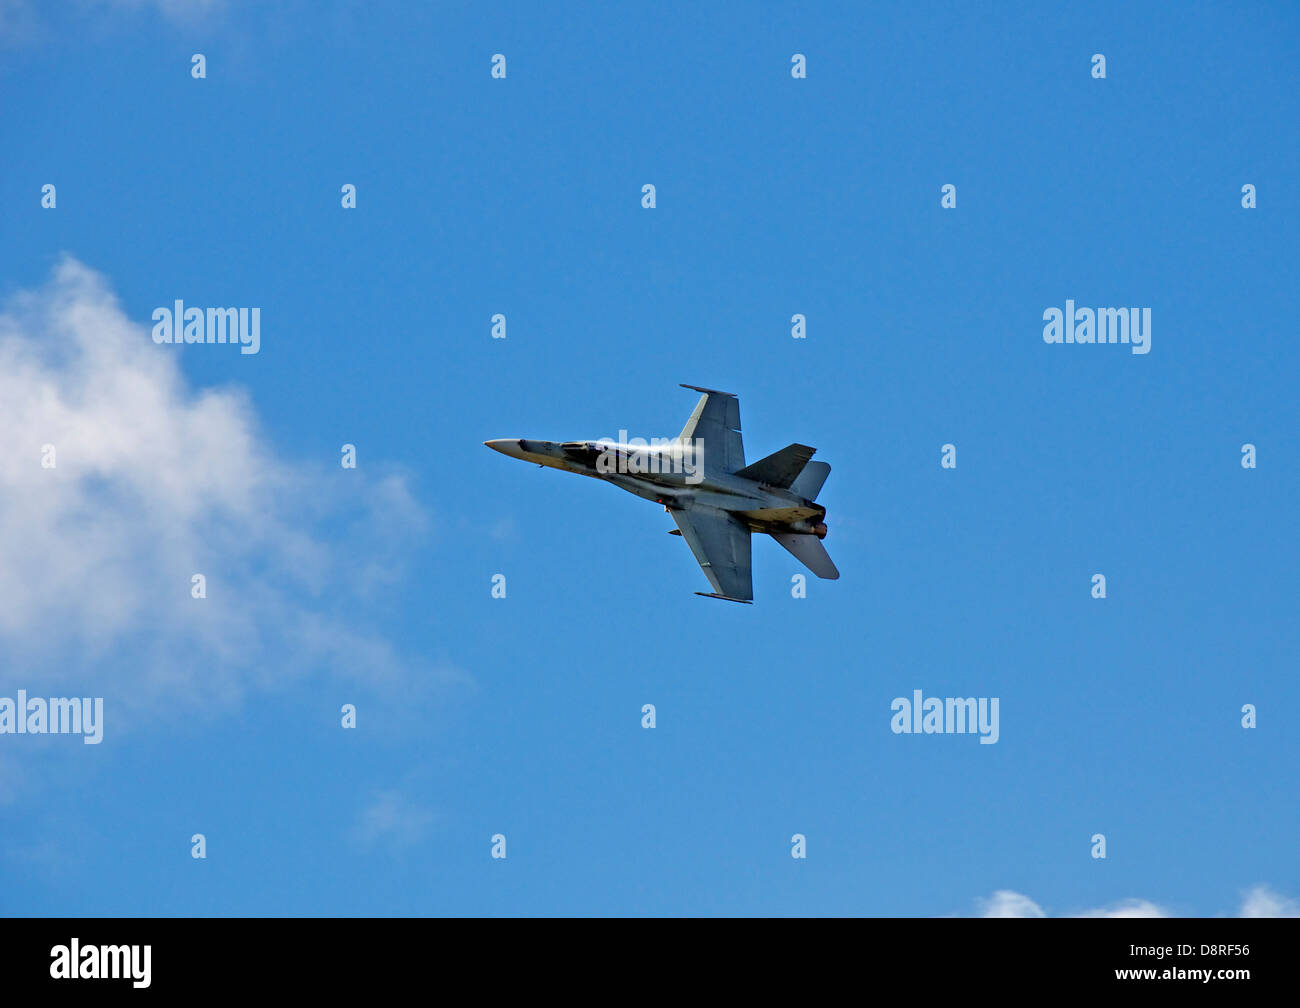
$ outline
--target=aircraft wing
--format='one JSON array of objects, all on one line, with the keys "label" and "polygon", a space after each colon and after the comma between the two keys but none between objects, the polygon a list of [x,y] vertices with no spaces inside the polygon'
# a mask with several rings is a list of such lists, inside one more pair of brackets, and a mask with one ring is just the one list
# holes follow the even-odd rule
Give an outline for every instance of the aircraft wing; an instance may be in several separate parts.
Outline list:
[{"label": "aircraft wing", "polygon": [[748,528],[727,512],[711,507],[696,506],[688,509],[670,509],[670,513],[718,597],[741,602],[752,602],[751,534]]}]

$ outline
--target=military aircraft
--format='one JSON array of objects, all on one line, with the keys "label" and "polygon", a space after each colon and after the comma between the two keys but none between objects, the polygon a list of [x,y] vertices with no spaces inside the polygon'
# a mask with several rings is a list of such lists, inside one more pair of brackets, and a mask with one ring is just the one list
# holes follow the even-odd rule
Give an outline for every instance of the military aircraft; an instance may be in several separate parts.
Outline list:
[{"label": "military aircraft", "polygon": [[738,400],[733,394],[691,385],[680,386],[703,393],[678,438],[621,443],[610,440],[557,442],[523,439],[499,439],[483,442],[486,446],[511,457],[604,480],[634,494],[663,505],[678,527],[670,533],[684,538],[715,591],[696,595],[752,604],[751,532],[767,533],[821,579],[837,579],[839,574],[821,541],[826,535],[825,508],[814,502],[832,468],[826,462],[810,461],[816,449],[795,443],[750,465],[745,465]]}]

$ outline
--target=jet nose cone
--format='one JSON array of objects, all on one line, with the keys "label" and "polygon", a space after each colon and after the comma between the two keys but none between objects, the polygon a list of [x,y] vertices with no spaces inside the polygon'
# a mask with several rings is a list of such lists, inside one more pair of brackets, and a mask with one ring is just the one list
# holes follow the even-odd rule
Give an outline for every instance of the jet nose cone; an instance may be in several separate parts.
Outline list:
[{"label": "jet nose cone", "polygon": [[522,458],[522,447],[520,439],[495,439],[486,441],[485,440],[484,445],[496,451],[509,456],[517,458]]}]

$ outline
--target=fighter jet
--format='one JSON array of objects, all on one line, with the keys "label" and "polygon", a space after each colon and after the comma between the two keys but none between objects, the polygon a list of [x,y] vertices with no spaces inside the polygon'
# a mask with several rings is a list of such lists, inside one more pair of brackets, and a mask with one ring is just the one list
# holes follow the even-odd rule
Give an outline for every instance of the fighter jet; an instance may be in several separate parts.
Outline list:
[{"label": "fighter jet", "polygon": [[840,575],[823,545],[826,509],[814,502],[832,468],[826,462],[810,461],[816,449],[794,443],[752,464],[745,465],[738,399],[733,394],[691,385],[680,386],[703,393],[678,438],[621,443],[610,440],[556,442],[525,439],[499,439],[483,442],[486,446],[511,457],[604,480],[638,496],[663,505],[678,527],[669,533],[684,537],[714,591],[696,595],[752,604],[751,533],[767,533],[821,579],[837,579]]}]

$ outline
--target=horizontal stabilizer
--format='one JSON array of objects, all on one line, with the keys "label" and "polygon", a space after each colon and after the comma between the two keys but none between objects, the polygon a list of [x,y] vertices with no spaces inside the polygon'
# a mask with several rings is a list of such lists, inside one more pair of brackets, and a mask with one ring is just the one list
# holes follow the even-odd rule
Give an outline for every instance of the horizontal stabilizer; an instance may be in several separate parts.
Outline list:
[{"label": "horizontal stabilizer", "polygon": [[798,477],[790,486],[790,490],[806,500],[816,500],[831,470],[831,466],[827,463],[819,461],[811,461],[804,468]]},{"label": "horizontal stabilizer", "polygon": [[752,600],[746,599],[733,598],[729,596],[715,593],[695,592],[698,596],[713,598],[745,604],[753,604]]},{"label": "horizontal stabilizer", "polygon": [[816,449],[796,443],[788,446],[736,472],[738,476],[781,489],[791,487],[815,453]]},{"label": "horizontal stabilizer", "polygon": [[820,579],[839,579],[839,573],[820,539],[816,535],[785,533],[770,533],[773,538]]}]

